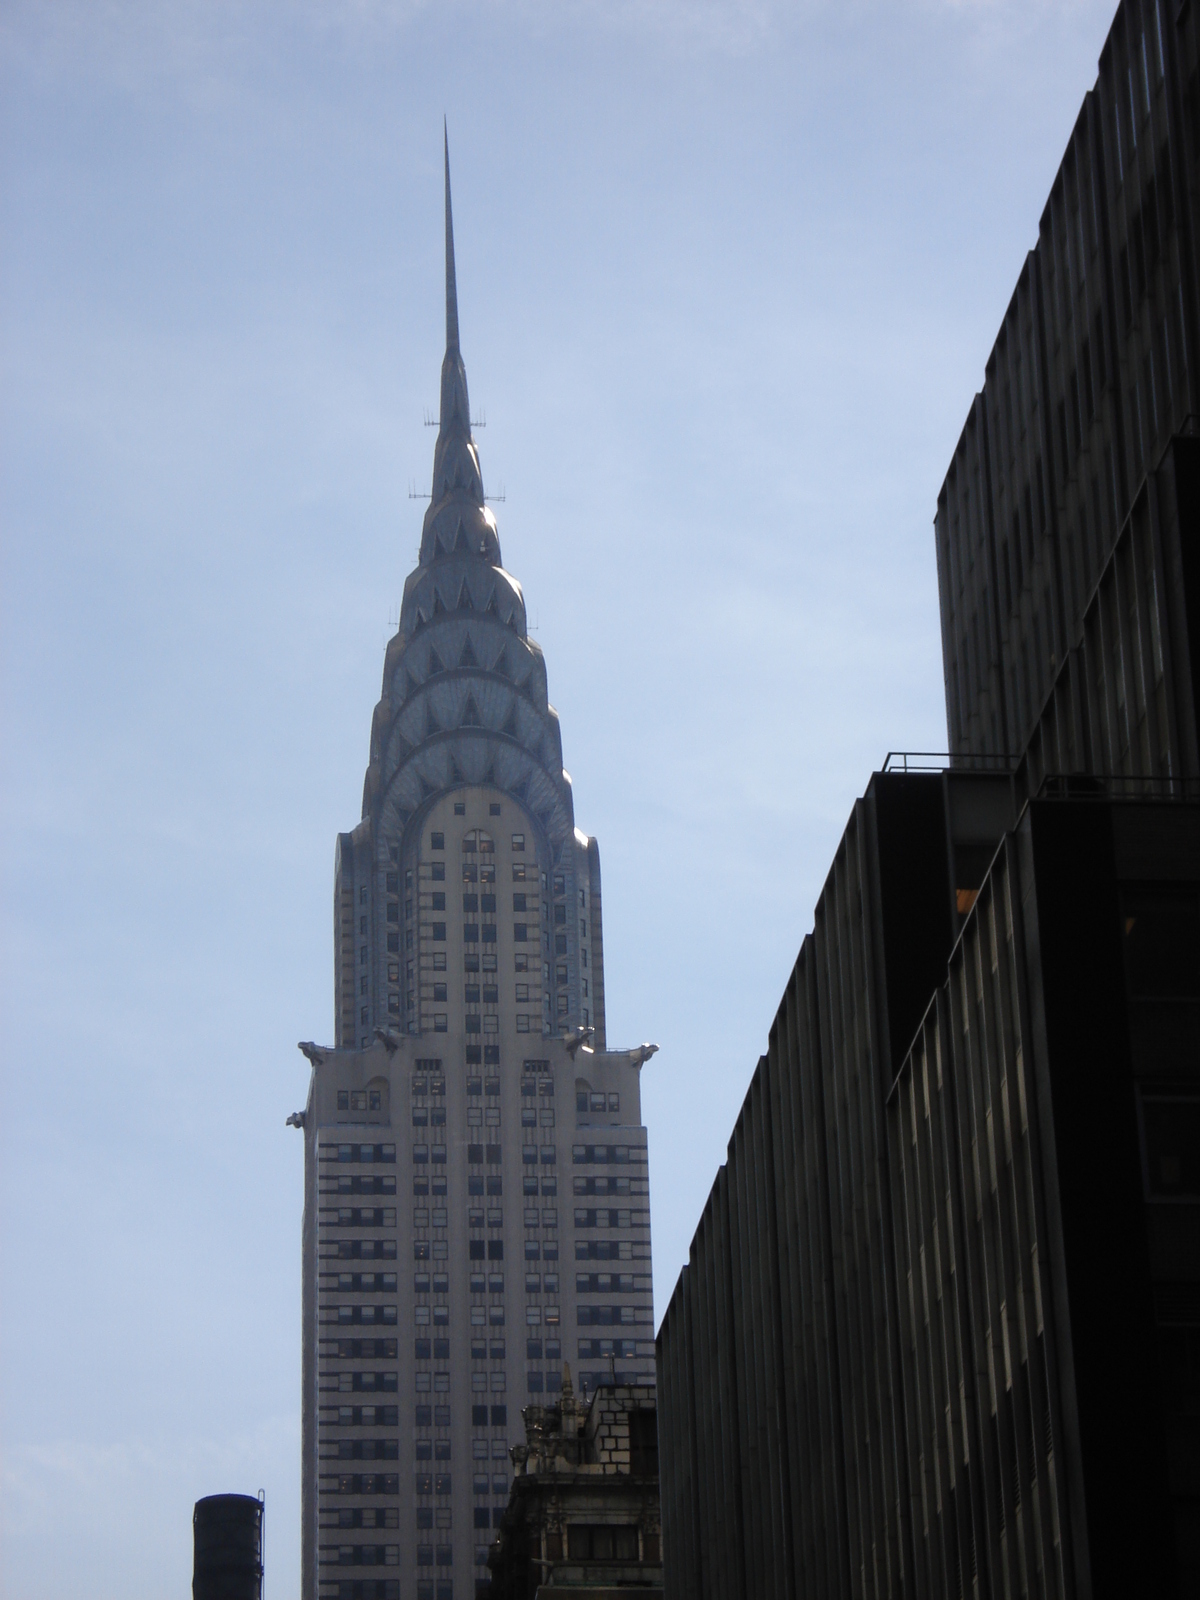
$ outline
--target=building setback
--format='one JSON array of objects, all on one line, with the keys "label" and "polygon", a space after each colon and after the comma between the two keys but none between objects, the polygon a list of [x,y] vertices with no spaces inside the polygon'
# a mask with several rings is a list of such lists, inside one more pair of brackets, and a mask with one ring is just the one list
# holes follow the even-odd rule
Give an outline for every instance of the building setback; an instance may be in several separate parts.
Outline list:
[{"label": "building setback", "polygon": [[640,1116],[640,1069],[655,1047],[606,1049],[599,852],[595,841],[578,831],[541,649],[528,636],[521,586],[503,569],[495,520],[485,500],[460,347],[447,154],[445,203],[447,340],[432,488],[417,568],[409,577],[373,720],[361,823],[338,840],[334,881],[336,1046],[302,1045],[313,1067],[306,1109],[290,1120],[304,1130],[302,1512],[304,1600],[469,1600],[488,1580],[486,1554],[509,1498],[511,1441],[521,1439],[520,1408],[557,1395],[568,1356],[585,1391],[604,1381],[655,1383],[646,1135]]},{"label": "building setback", "polygon": [[1120,10],[939,500],[935,527],[951,756],[941,772],[890,757],[851,815],[657,1339],[665,1585],[668,1600],[702,1597],[1180,1596],[1200,1592],[1200,765],[1198,736],[1200,459],[1194,235],[1200,107],[1195,8],[1128,2]]}]

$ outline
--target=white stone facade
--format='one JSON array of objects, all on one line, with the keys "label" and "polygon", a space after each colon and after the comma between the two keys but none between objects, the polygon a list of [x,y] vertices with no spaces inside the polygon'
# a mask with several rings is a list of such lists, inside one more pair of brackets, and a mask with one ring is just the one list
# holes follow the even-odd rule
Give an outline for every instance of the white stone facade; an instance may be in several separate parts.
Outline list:
[{"label": "white stone facade", "polygon": [[313,1068],[306,1112],[303,1341],[303,1600],[472,1600],[510,1484],[509,1446],[523,1437],[521,1407],[557,1396],[565,1357],[584,1387],[606,1381],[653,1383],[654,1363],[647,1158],[638,1079],[649,1049],[606,1050],[599,851],[577,828],[541,651],[527,636],[521,587],[502,569],[494,519],[485,505],[458,342],[447,174],[447,342],[433,488],[418,567],[406,583],[399,630],[386,651],[383,693],[374,715],[362,822],[338,841],[335,895],[336,1047],[304,1046]]}]

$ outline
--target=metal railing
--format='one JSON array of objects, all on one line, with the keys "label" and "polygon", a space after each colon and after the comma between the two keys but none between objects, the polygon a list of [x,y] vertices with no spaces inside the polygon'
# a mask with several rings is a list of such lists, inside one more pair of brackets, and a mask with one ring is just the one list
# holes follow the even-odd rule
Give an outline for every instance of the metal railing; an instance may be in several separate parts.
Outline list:
[{"label": "metal railing", "polygon": [[902,752],[892,751],[887,754],[881,770],[885,772],[918,772],[965,771],[1010,774],[1016,770],[1020,757],[998,753]]}]

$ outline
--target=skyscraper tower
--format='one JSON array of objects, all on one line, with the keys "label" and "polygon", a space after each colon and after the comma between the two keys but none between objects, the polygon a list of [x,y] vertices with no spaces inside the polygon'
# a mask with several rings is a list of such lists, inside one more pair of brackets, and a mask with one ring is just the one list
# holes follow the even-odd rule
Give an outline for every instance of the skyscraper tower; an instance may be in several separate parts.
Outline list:
[{"label": "skyscraper tower", "polygon": [[523,1438],[521,1407],[555,1400],[568,1360],[577,1388],[654,1380],[646,1131],[640,1124],[640,1069],[655,1047],[607,1050],[598,845],[578,830],[541,651],[528,636],[521,586],[502,567],[496,521],[485,500],[460,349],[448,153],[445,179],[446,341],[432,487],[416,570],[409,575],[373,721],[361,823],[338,840],[335,875],[336,1048],[302,1046],[313,1067],[306,1110],[291,1120],[305,1131],[302,1508],[304,1600],[467,1600],[487,1584],[486,1552],[509,1492],[509,1445]]}]

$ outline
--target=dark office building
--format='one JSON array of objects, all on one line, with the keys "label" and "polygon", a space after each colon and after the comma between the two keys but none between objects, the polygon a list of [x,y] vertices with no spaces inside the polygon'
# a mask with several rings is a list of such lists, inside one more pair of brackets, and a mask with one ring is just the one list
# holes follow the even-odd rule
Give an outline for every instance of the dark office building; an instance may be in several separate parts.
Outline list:
[{"label": "dark office building", "polygon": [[889,758],[851,815],[657,1339],[665,1585],[668,1600],[698,1597],[1184,1596],[1200,1593],[1200,759],[1197,736],[1200,492],[1193,236],[1200,119],[1196,21],[1190,6],[1122,5],[947,477],[935,519],[951,754],[940,771]]},{"label": "dark office building", "polygon": [[1199,487],[1195,440],[1200,432],[1200,311],[1196,256],[1200,185],[1200,48],[1196,7],[1171,0],[1127,0],[1118,11],[1102,54],[1098,82],[1085,99],[1041,220],[1037,244],[1026,259],[938,500],[935,524],[950,751],[954,756],[985,752],[1022,757],[1029,794],[1046,774],[1080,770],[1172,776],[1197,774],[1192,674],[1186,670],[1186,611],[1197,590],[1195,524]]}]

